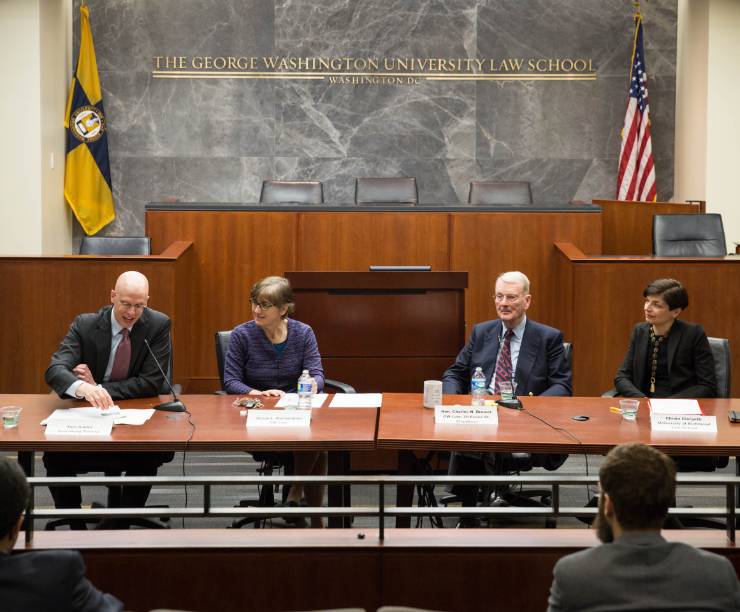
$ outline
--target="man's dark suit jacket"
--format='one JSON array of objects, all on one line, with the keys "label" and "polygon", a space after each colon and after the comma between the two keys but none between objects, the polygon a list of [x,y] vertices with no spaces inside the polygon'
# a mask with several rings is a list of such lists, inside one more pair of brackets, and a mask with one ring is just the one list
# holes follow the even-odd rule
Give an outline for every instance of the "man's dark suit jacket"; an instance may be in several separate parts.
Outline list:
[{"label": "man's dark suit jacket", "polygon": [[727,558],[677,542],[668,542],[657,532],[634,532],[622,535],[613,542],[584,550],[561,558],[554,567],[554,577],[548,602],[548,612],[600,612],[608,610],[631,611],[700,612],[740,612],[740,590],[735,570]]},{"label": "man's dark suit jacket", "polygon": [[[675,320],[667,337],[667,349],[669,380],[671,397],[686,398],[717,397],[714,359],[705,332],[701,325]],[[645,397],[649,388],[649,377],[647,369],[648,352],[650,341],[650,323],[644,322],[635,326],[632,333],[629,346],[622,365],[617,371],[614,383],[619,395],[629,397]]]},{"label": "man's dark suit jacket", "polygon": [[[567,368],[564,356],[562,332],[527,318],[514,377],[517,383],[516,392],[518,396],[539,395],[570,396],[572,392],[571,371]],[[501,320],[491,320],[476,325],[467,344],[458,355],[455,363],[443,374],[443,392],[450,394],[469,394],[471,377],[475,367],[480,366],[485,374],[487,389],[494,374],[503,324]]]},{"label": "man's dark suit jacket", "polygon": [[101,309],[96,313],[78,315],[73,322],[59,349],[53,356],[45,374],[45,381],[63,398],[68,387],[77,380],[72,368],[81,363],[87,364],[95,381],[103,386],[114,400],[154,396],[160,393],[168,393],[167,388],[154,360],[144,344],[144,338],[148,341],[163,369],[167,370],[170,360],[170,319],[163,313],[147,308],[130,332],[131,350],[131,360],[127,379],[116,382],[102,382],[111,352],[111,316],[112,304]]},{"label": "man's dark suit jacket", "polygon": [[5,612],[118,612],[123,610],[123,604],[110,594],[103,593],[94,587],[85,576],[85,566],[81,555],[75,551],[43,551],[14,554],[0,553],[0,611]]}]

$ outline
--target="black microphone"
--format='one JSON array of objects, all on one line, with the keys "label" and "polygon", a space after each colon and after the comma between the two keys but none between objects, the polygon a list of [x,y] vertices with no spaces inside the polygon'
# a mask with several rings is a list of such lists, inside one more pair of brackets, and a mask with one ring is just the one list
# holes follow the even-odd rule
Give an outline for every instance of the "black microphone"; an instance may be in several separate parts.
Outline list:
[{"label": "black microphone", "polygon": [[153,407],[156,410],[175,412],[187,412],[186,408],[182,401],[178,399],[174,389],[172,386],[168,377],[163,370],[155,354],[151,348],[146,338],[145,337],[144,342],[154,360],[174,399],[174,401],[166,402],[161,403]]}]

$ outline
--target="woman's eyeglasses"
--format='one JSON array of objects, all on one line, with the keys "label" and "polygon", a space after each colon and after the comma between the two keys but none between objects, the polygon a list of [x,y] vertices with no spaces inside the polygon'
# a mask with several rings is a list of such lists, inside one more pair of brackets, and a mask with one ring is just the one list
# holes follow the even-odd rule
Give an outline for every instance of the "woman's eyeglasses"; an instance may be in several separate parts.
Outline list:
[{"label": "woman's eyeglasses", "polygon": [[273,307],[275,305],[271,303],[266,301],[256,301],[250,298],[250,302],[253,308],[259,307],[262,311],[264,311],[268,310]]}]

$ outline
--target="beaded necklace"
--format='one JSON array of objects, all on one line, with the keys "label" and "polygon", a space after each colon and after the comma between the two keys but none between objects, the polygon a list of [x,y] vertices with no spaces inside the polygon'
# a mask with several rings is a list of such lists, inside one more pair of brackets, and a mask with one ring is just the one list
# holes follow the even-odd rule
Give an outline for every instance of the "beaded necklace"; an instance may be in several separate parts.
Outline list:
[{"label": "beaded necklace", "polygon": [[650,388],[651,393],[655,393],[655,387],[657,367],[659,347],[660,347],[661,343],[665,338],[665,336],[656,336],[652,324],[650,327],[650,338],[652,349],[651,365]]}]

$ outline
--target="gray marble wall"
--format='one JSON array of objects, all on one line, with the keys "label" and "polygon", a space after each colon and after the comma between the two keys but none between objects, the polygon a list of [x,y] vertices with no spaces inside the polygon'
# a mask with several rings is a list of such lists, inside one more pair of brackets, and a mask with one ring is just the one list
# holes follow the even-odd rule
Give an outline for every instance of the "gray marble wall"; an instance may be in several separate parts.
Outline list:
[{"label": "gray marble wall", "polygon": [[[470,179],[530,180],[535,201],[543,204],[614,197],[620,130],[624,115],[632,34],[632,2],[609,0],[88,0],[108,121],[111,166],[118,217],[101,234],[143,234],[145,203],[175,198],[183,202],[257,202],[262,179],[323,180],[327,203],[352,202],[354,176],[416,176],[422,203],[465,202]],[[592,57],[597,79],[593,81],[451,81],[423,81],[414,86],[332,85],[325,81],[153,79],[153,56],[172,55],[383,57]],[[653,0],[643,3],[650,99],[659,200],[670,200],[673,189],[673,168],[677,0]]]}]

